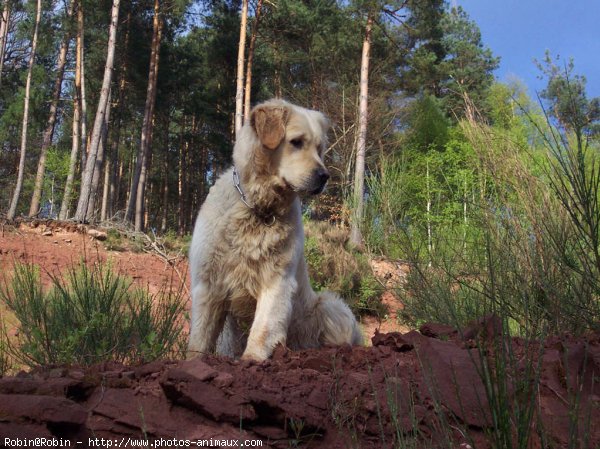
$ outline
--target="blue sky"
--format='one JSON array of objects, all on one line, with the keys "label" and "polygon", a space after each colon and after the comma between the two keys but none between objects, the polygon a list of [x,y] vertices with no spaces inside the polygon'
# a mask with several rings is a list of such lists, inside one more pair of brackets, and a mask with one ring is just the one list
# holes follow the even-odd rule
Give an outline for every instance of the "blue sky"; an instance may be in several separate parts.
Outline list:
[{"label": "blue sky", "polygon": [[561,59],[575,58],[575,73],[586,76],[588,98],[600,97],[600,0],[451,0],[451,4],[461,6],[480,27],[483,41],[496,55],[501,57],[500,67],[495,73],[498,80],[505,82],[517,78],[523,81],[533,96],[545,86],[545,82],[537,79],[539,72],[532,59],[542,60],[547,48],[553,56],[560,55]]}]

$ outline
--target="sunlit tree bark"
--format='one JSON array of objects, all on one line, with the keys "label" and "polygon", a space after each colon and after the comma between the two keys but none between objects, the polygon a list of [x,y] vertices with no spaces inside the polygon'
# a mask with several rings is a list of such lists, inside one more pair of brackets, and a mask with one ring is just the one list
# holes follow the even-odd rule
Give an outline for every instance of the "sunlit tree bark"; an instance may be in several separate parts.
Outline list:
[{"label": "sunlit tree bark", "polygon": [[362,246],[362,237],[360,229],[361,221],[363,216],[364,198],[365,161],[366,145],[366,140],[368,120],[368,91],[369,67],[372,27],[373,25],[373,16],[369,14],[367,20],[365,31],[365,37],[363,43],[361,64],[360,79],[359,118],[357,146],[356,147],[356,156],[354,186],[354,207],[352,224],[351,229],[351,242],[357,246]]}]

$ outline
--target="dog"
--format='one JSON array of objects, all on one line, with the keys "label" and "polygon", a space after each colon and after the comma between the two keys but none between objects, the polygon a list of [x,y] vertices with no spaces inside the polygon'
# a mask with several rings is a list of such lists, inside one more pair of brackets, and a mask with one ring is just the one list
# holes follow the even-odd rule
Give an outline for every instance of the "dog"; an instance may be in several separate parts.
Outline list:
[{"label": "dog", "polygon": [[269,358],[277,345],[282,344],[293,350],[319,347],[323,345],[362,344],[363,340],[359,325],[346,303],[336,294],[326,291],[315,293],[311,288],[304,253],[304,239],[300,196],[307,194],[315,195],[322,192],[330,176],[323,162],[329,122],[322,113],[297,106],[282,100],[270,100],[254,107],[249,120],[241,129],[233,150],[233,166],[220,177],[210,191],[198,214],[189,253],[192,294],[190,333],[187,357],[192,358],[203,353],[218,353],[250,360],[261,361]]}]

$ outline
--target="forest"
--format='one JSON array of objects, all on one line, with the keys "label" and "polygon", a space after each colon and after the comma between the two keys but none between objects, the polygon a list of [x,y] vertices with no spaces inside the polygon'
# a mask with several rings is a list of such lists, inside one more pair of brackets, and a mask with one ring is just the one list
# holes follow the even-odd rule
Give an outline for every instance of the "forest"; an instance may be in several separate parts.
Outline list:
[{"label": "forest", "polygon": [[[356,149],[359,137],[359,98],[363,43],[368,40],[367,60],[369,121],[362,153],[367,156],[366,173],[374,173],[382,155],[393,157],[406,145],[399,142],[416,116],[417,104],[427,107],[442,120],[427,133],[442,133],[464,116],[462,93],[467,92],[480,108],[493,81],[492,71],[499,62],[482,43],[477,27],[462,10],[450,9],[441,1],[410,1],[394,3],[349,4],[326,1],[237,2],[147,1],[98,2],[75,1],[3,2],[1,103],[2,185],[0,208],[10,218],[20,215],[92,221],[126,220],[140,229],[176,230],[180,234],[189,232],[195,215],[214,178],[229,164],[235,131],[253,104],[275,96],[327,113],[334,126],[328,161],[336,175],[330,192],[336,204],[346,204],[353,186]],[[428,148],[436,136],[419,136],[413,147]]]},{"label": "forest", "polygon": [[[276,96],[326,113],[332,124],[326,162],[333,176],[325,194],[304,204],[306,218],[352,228],[351,243],[370,254],[413,260],[421,267],[439,267],[439,271],[411,270],[412,289],[444,303],[451,291],[453,307],[440,307],[438,301],[416,301],[410,316],[462,322],[479,314],[482,304],[501,305],[515,327],[544,323],[552,328],[589,329],[599,316],[598,292],[600,287],[600,171],[597,164],[600,100],[587,97],[585,76],[576,73],[574,62],[546,53],[535,60],[547,87],[533,99],[519,82],[499,83],[492,74],[501,61],[483,42],[479,28],[463,9],[438,0],[336,2],[332,0],[111,0],[3,0],[0,39],[0,211],[8,219],[34,217],[119,225],[157,234],[188,235],[210,186],[230,163],[235,135],[254,104]],[[508,305],[497,299],[511,297]]]}]

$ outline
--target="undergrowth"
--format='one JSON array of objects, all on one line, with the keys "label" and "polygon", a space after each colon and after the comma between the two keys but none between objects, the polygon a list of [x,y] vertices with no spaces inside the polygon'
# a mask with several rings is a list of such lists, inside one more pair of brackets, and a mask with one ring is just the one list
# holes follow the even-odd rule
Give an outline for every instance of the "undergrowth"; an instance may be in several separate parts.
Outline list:
[{"label": "undergrowth", "polygon": [[141,363],[165,357],[181,355],[183,350],[182,317],[185,302],[181,292],[172,293],[166,289],[155,295],[138,288],[132,288],[130,280],[113,272],[109,265],[94,264],[90,266],[82,263],[69,269],[64,276],[51,276],[51,289],[43,290],[38,267],[30,264],[15,264],[13,278],[0,288],[0,300],[19,321],[16,339],[4,339],[7,352],[19,363],[32,367],[59,364],[89,365],[108,360],[131,363]]}]

